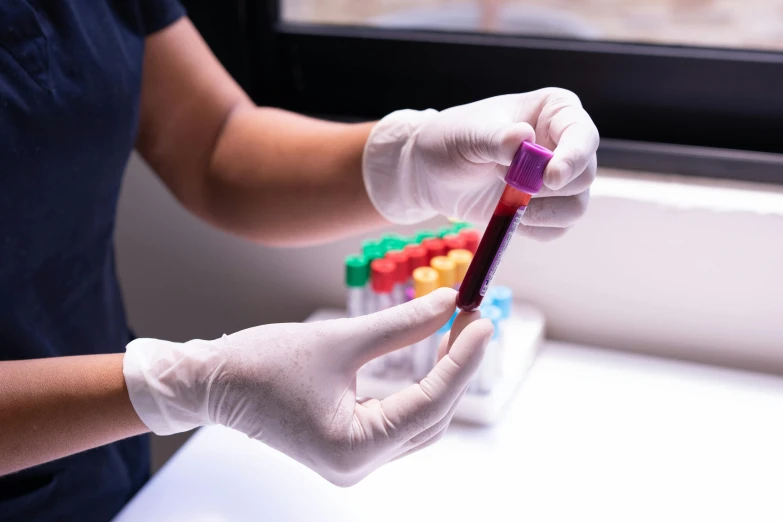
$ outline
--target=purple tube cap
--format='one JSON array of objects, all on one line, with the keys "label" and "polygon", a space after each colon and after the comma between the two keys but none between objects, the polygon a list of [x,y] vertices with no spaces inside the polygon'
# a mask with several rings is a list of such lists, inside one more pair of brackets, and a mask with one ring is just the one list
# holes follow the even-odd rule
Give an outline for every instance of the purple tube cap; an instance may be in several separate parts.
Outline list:
[{"label": "purple tube cap", "polygon": [[510,185],[519,190],[529,194],[535,194],[539,192],[543,185],[544,172],[547,165],[553,156],[553,152],[544,147],[525,140],[517,151],[507,172],[505,178],[505,182]]}]

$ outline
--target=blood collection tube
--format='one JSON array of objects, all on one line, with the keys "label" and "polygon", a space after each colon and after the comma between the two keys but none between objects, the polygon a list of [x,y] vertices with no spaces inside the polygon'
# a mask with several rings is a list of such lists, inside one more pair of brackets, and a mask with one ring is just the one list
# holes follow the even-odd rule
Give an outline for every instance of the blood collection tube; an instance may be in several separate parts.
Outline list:
[{"label": "blood collection tube", "polygon": [[386,253],[385,258],[395,263],[395,282],[393,290],[393,297],[395,305],[404,303],[406,301],[404,288],[410,276],[408,256],[403,250],[391,250]]},{"label": "blood collection tube", "polygon": [[466,247],[466,243],[465,239],[461,237],[457,234],[451,234],[445,235],[443,239],[447,252],[460,249],[464,250]]},{"label": "blood collection tube", "polygon": [[413,293],[412,274],[415,269],[428,266],[428,254],[426,249],[416,244],[409,244],[403,251],[408,257],[409,278],[405,286],[405,293],[407,301],[415,298],[415,293]]},{"label": "blood collection tube", "polygon": [[[421,341],[415,344],[411,347],[412,359],[412,375],[415,380],[423,378],[433,366],[435,354],[431,352],[431,343],[429,338]],[[426,266],[417,268],[413,271],[413,276],[414,294],[416,298],[422,297],[432,292],[438,288],[438,272],[430,267]]]},{"label": "blood collection tube", "polygon": [[473,229],[460,230],[459,237],[463,239],[465,243],[465,249],[470,251],[473,255],[477,251],[481,236],[477,230]]},{"label": "blood collection tube", "polygon": [[[392,294],[396,277],[396,267],[393,261],[386,259],[377,259],[370,262],[371,274],[371,284],[374,306],[372,312],[376,312],[391,308],[394,304]],[[368,363],[368,368],[371,374],[378,376],[382,376],[387,370],[396,366],[397,361],[392,357],[387,354]]]},{"label": "blood collection tube", "polygon": [[467,272],[458,294],[457,305],[462,311],[473,311],[479,307],[500,263],[502,256],[519,224],[532,195],[538,192],[543,184],[543,173],[553,155],[551,151],[533,143],[525,141],[519,148],[505,177],[506,187],[502,194]]},{"label": "blood collection tube", "polygon": [[375,303],[372,312],[384,310],[394,306],[392,294],[396,277],[396,267],[393,261],[386,259],[376,259],[371,262],[371,285]]},{"label": "blood collection tube", "polygon": [[464,279],[466,273],[473,256],[473,255],[470,251],[463,249],[450,250],[447,257],[455,263],[455,288],[458,289]]},{"label": "blood collection tube", "polygon": [[444,243],[442,240],[435,238],[429,238],[422,241],[421,246],[427,250],[429,259],[439,256],[446,256],[446,248]]},{"label": "blood collection tube", "polygon": [[[368,282],[371,282],[371,272],[370,265],[374,260],[383,258],[385,253],[379,242],[373,241],[365,241],[362,248],[364,257],[368,265]],[[373,313],[376,309],[376,299],[370,283],[365,286],[365,304],[364,313],[367,314]]]},{"label": "blood collection tube", "polygon": [[367,300],[366,297],[367,293],[365,288],[369,278],[369,265],[366,259],[361,255],[350,255],[345,260],[345,282],[347,290],[347,311],[349,317],[357,317],[365,314],[366,304]]}]

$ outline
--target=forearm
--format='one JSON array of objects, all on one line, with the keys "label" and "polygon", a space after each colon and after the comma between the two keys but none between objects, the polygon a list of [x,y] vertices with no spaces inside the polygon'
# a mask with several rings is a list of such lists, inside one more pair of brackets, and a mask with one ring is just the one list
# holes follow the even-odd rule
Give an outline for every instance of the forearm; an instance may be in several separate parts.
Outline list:
[{"label": "forearm", "polygon": [[373,124],[345,124],[322,121],[275,109],[246,106],[234,111],[228,120],[215,146],[199,206],[203,217],[222,228],[251,239],[274,245],[300,244],[324,241],[377,228],[388,223],[376,212],[367,195],[362,178],[362,153]]},{"label": "forearm", "polygon": [[270,244],[297,244],[322,241],[378,227],[387,224],[370,203],[362,179],[362,154],[373,124],[348,125],[317,120],[274,109],[257,107],[224,70],[187,19],[182,19],[166,29],[147,38],[145,56],[137,148],[176,197],[192,212],[222,229],[258,241]]},{"label": "forearm", "polygon": [[136,414],[129,399],[123,375],[123,354],[109,354],[0,362],[0,476],[9,473],[148,431]]}]

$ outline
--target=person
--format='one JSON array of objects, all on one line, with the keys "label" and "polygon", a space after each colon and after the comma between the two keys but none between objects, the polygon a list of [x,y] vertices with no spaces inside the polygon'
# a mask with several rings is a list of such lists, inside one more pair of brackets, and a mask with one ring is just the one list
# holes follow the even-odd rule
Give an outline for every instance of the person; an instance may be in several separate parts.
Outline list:
[{"label": "person", "polygon": [[555,150],[540,194],[531,202],[518,233],[541,239],[558,238],[584,213],[596,170],[597,130],[575,94],[555,88],[501,96],[442,111],[400,110],[376,122],[349,124],[322,121],[254,104],[220,65],[176,1],[82,2],[71,0],[44,3],[4,0],[0,5],[0,253],[0,520],[108,520],[141,488],[149,474],[148,433],[169,434],[211,424],[227,425],[296,459],[338,485],[352,485],[384,463],[427,446],[442,435],[491,335],[491,324],[463,314],[454,325],[453,345],[441,347],[440,359],[425,380],[381,401],[356,398],[355,371],[368,360],[426,337],[440,327],[455,310],[455,293],[445,289],[398,307],[365,317],[308,324],[275,324],[256,327],[216,339],[177,343],[133,337],[127,324],[115,271],[113,233],[118,194],[125,165],[134,147],[186,209],[220,229],[258,243],[281,246],[322,242],[398,223],[416,223],[439,214],[485,223],[503,187],[502,174],[522,140],[531,140]]}]

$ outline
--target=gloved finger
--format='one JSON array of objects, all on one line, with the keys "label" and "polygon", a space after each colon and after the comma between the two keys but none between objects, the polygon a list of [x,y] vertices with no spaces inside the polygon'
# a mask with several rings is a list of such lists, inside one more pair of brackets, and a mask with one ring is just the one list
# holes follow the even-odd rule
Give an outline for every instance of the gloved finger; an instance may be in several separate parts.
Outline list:
[{"label": "gloved finger", "polygon": [[551,227],[519,226],[517,230],[517,234],[542,242],[548,242],[560,238],[570,231],[572,227]]},{"label": "gloved finger", "polygon": [[590,160],[586,169],[569,183],[560,189],[553,189],[543,185],[542,189],[533,197],[536,198],[558,196],[567,196],[579,194],[589,189],[592,184],[595,180],[597,172],[597,158],[594,154]]},{"label": "gloved finger", "polygon": [[468,312],[460,311],[455,318],[453,322],[448,336],[442,338],[438,348],[438,355],[437,362],[438,362],[449,353],[452,347],[460,337],[463,331],[467,326],[480,319],[480,312],[478,311]]},{"label": "gloved finger", "polygon": [[441,339],[438,346],[437,354],[436,363],[440,361],[448,352],[449,342],[451,335],[444,335]]},{"label": "gloved finger", "polygon": [[418,383],[388,397],[380,402],[386,422],[386,433],[392,445],[400,445],[432,426],[445,417],[470,381],[478,368],[493,331],[491,322],[485,319],[480,319],[480,313],[464,314],[460,313],[454,323],[463,315],[463,321],[471,321],[455,339],[448,354],[436,364],[432,371]]},{"label": "gloved finger", "polygon": [[446,415],[434,425],[426,429],[422,432],[410,439],[403,448],[406,451],[424,443],[439,433],[447,428],[454,416],[461,400],[464,396],[468,387],[465,387],[460,394]]},{"label": "gloved finger", "polygon": [[600,141],[597,129],[588,114],[580,106],[572,105],[561,108],[551,119],[549,129],[549,136],[556,145],[553,158],[549,163],[544,174],[544,184],[548,187],[556,190],[565,186],[586,169],[596,152]]},{"label": "gloved finger", "polygon": [[531,200],[521,220],[521,224],[528,226],[543,227],[554,227],[561,228],[571,226],[583,216],[587,211],[589,200],[589,190],[573,196],[539,198]]},{"label": "gloved finger", "polygon": [[420,444],[417,445],[402,452],[393,458],[392,461],[400,459],[409,456],[435,444],[445,435],[448,426],[442,429],[436,434]]},{"label": "gloved finger", "polygon": [[535,141],[535,132],[532,126],[526,122],[517,122],[499,126],[492,124],[473,126],[467,127],[467,137],[458,145],[458,149],[467,160],[473,163],[497,163],[506,166],[510,165],[517,150],[523,141]]},{"label": "gloved finger", "polygon": [[432,445],[441,439],[445,434],[449,426],[459,404],[467,389],[467,386],[452,407],[452,408],[446,416],[434,426],[426,430],[409,441],[403,447],[392,460],[396,460],[408,456]]},{"label": "gloved finger", "polygon": [[383,311],[350,320],[342,323],[346,329],[339,333],[349,336],[345,341],[343,349],[349,350],[348,357],[357,369],[369,361],[386,353],[412,345],[432,335],[449,320],[456,307],[456,291],[448,288],[441,288],[423,297]]}]

